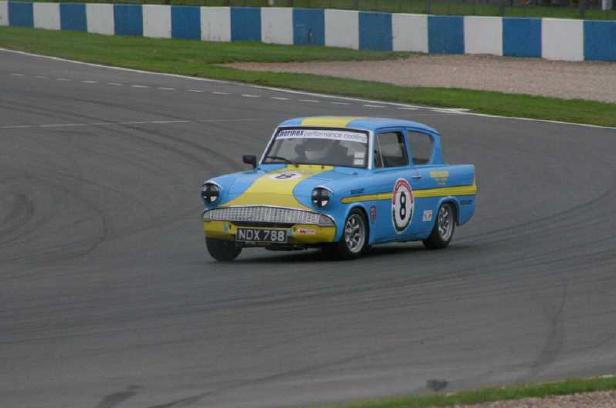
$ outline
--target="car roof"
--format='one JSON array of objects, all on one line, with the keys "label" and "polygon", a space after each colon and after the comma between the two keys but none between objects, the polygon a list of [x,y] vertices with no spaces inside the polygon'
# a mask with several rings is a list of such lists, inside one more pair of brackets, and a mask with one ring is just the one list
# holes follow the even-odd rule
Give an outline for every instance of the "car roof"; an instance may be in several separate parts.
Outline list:
[{"label": "car roof", "polygon": [[362,130],[374,131],[385,128],[394,127],[399,127],[412,128],[438,134],[436,130],[426,125],[413,121],[387,118],[371,117],[335,116],[318,116],[314,117],[304,117],[289,119],[279,124],[279,127],[317,127],[344,128]]}]

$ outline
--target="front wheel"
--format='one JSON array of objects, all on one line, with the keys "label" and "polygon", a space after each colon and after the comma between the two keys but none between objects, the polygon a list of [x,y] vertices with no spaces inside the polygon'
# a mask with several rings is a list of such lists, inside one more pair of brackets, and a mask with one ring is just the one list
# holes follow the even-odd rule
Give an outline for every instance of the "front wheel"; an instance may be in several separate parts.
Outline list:
[{"label": "front wheel", "polygon": [[242,252],[242,248],[235,245],[234,241],[227,241],[209,238],[206,238],[206,246],[209,253],[212,257],[218,261],[224,262],[228,262],[234,260]]},{"label": "front wheel", "polygon": [[455,209],[451,203],[445,203],[440,206],[433,229],[429,237],[423,241],[424,246],[429,249],[441,249],[448,246],[453,236],[455,229]]},{"label": "front wheel", "polygon": [[333,249],[337,257],[343,259],[352,259],[360,257],[368,248],[368,229],[366,220],[363,212],[358,209],[353,209],[347,218],[345,222],[342,236],[340,240]]}]

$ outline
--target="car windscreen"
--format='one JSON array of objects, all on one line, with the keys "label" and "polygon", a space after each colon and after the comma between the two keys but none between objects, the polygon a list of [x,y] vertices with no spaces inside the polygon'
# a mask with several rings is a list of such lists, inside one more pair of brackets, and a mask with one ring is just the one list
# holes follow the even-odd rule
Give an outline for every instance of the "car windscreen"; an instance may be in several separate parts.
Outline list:
[{"label": "car windscreen", "polygon": [[338,129],[318,129],[298,128],[292,129],[286,128],[278,131],[273,142],[264,158],[263,163],[279,163],[325,165],[366,168],[368,162],[368,134],[364,132]]}]

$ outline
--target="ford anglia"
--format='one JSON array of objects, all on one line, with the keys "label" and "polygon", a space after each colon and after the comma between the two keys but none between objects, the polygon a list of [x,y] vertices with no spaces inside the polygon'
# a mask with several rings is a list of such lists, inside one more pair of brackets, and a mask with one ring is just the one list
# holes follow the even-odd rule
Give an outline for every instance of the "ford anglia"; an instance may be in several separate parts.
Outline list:
[{"label": "ford anglia", "polygon": [[440,134],[434,129],[413,121],[378,118],[340,117],[309,117],[287,120],[278,126],[261,157],[246,155],[242,160],[253,169],[208,179],[202,186],[201,196],[204,206],[202,220],[208,252],[218,261],[230,261],[236,258],[245,247],[262,247],[273,250],[288,250],[319,247],[342,259],[358,258],[373,245],[394,242],[421,241],[429,249],[446,248],[451,241],[456,227],[469,221],[473,215],[477,190],[474,165],[447,165],[442,158]]}]

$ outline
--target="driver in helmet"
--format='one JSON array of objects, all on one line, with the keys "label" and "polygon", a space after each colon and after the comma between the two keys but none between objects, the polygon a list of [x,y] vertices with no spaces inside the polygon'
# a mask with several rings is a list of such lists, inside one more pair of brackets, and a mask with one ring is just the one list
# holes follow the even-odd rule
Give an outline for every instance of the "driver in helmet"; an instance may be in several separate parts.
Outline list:
[{"label": "driver in helmet", "polygon": [[315,138],[307,138],[304,142],[296,146],[295,150],[299,157],[303,159],[299,160],[310,164],[343,165],[348,161],[348,149],[343,146],[340,141],[327,139]]}]

